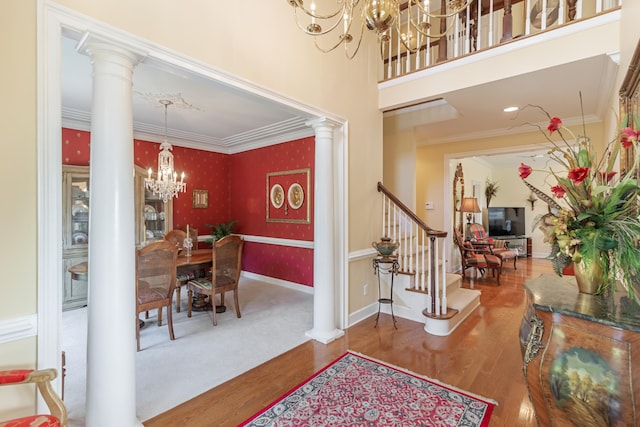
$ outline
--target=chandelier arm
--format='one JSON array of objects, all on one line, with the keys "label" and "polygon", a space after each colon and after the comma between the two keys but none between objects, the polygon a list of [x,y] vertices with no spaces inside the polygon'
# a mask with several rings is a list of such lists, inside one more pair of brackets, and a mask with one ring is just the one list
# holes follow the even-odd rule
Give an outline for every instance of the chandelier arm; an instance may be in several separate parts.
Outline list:
[{"label": "chandelier arm", "polygon": [[[420,29],[420,24],[416,25],[414,21],[412,20],[410,15],[409,17],[413,28],[421,34],[426,37],[434,39],[440,38],[444,36],[449,33],[455,22],[453,19],[450,23],[448,23],[446,28],[443,32],[433,33],[429,31],[424,31]],[[399,25],[396,25],[396,30],[398,34],[402,34]]]},{"label": "chandelier arm", "polygon": [[361,26],[361,30],[356,47],[354,51],[351,55],[349,55],[347,50],[347,46],[345,43],[345,54],[348,59],[351,60],[353,59],[359,50],[363,38],[364,28],[364,21]]},{"label": "chandelier arm", "polygon": [[333,30],[342,22],[341,18],[336,20],[328,29],[317,32],[309,31],[306,26],[304,28],[298,20],[296,13],[294,9],[295,20],[296,24],[300,30],[304,33],[308,35],[315,36],[320,36],[325,35],[329,33]]},{"label": "chandelier arm", "polygon": [[[338,2],[339,7],[334,11],[324,15],[315,13],[311,9],[307,9],[304,5],[302,0],[292,0],[296,3],[291,5],[294,7],[294,14],[299,7],[307,16],[317,19],[330,19],[340,14],[341,15],[345,11],[347,7],[347,3],[342,1]],[[357,0],[351,7],[352,8],[359,4]]]},{"label": "chandelier arm", "polygon": [[442,18],[448,18],[457,14],[465,10],[474,0],[466,0],[464,5],[457,8],[450,12],[443,14],[438,14],[432,13],[427,10],[420,4],[419,0],[409,0],[410,5],[406,8],[409,12],[411,9],[411,5],[415,5],[419,10],[431,18],[439,19]]}]

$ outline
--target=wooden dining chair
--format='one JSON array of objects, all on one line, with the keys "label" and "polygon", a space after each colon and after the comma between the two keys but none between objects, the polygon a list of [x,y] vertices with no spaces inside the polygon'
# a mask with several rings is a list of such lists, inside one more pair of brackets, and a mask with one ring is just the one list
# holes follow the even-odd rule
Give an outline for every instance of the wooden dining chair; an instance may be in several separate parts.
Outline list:
[{"label": "wooden dining chair", "polygon": [[158,326],[162,325],[162,308],[167,307],[167,322],[171,341],[175,339],[172,318],[172,302],[176,281],[177,260],[178,250],[174,243],[163,241],[154,242],[142,248],[137,250],[136,261],[136,328],[137,348],[140,352],[140,326],[138,318],[140,313],[158,308]]},{"label": "wooden dining chair", "polygon": [[30,415],[16,419],[0,421],[0,425],[5,426],[11,426],[66,427],[68,424],[68,419],[66,407],[60,397],[54,390],[51,383],[57,377],[57,371],[54,369],[44,369],[40,370],[26,369],[16,369],[12,370],[0,370],[0,386],[7,386],[25,384],[35,384],[49,409],[50,414],[44,414]]},{"label": "wooden dining chair", "polygon": [[[187,271],[189,272],[178,273],[176,279],[175,293],[176,297],[176,312],[181,312],[181,288],[191,279],[195,277],[192,271]],[[186,231],[178,229],[174,229],[164,234],[164,240],[168,241],[176,245],[178,251],[182,251],[184,247],[184,241],[187,237]],[[197,249],[197,244],[198,230],[192,227],[190,227],[189,232],[193,245],[192,249]]]},{"label": "wooden dining chair", "polygon": [[215,302],[215,294],[221,294],[221,304],[224,305],[224,296],[226,292],[233,291],[236,314],[239,319],[241,316],[238,298],[238,283],[241,271],[241,260],[244,241],[241,236],[231,235],[215,241],[213,245],[212,262],[212,273],[210,279],[204,278],[191,280],[187,283],[188,293],[188,318],[192,315],[193,294],[196,293],[208,296],[212,305],[213,319],[213,325],[217,325]]}]

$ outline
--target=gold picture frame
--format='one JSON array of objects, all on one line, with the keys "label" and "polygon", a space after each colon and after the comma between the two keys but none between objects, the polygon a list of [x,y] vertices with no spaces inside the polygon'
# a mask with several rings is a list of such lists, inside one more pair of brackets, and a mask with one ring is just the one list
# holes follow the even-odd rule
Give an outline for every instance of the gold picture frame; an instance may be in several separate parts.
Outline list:
[{"label": "gold picture frame", "polygon": [[208,190],[193,190],[193,200],[192,198],[193,204],[193,208],[208,208]]},{"label": "gold picture frame", "polygon": [[311,198],[311,185],[310,168],[268,173],[266,173],[266,222],[280,222],[304,224],[310,224]]}]

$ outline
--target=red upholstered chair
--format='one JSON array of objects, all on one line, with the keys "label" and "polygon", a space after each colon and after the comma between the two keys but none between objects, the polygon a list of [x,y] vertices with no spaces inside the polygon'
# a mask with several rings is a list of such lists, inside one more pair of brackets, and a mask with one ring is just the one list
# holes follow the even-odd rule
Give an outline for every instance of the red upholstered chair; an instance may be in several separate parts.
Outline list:
[{"label": "red upholstered chair", "polygon": [[480,242],[484,242],[488,243],[493,246],[494,244],[494,239],[488,236],[482,224],[477,223],[469,224],[469,238],[473,241]]},{"label": "red upholstered chair", "polygon": [[462,276],[465,277],[466,268],[476,268],[483,275],[486,269],[491,269],[494,275],[497,271],[497,284],[500,285],[500,276],[502,268],[502,262],[501,258],[491,253],[490,247],[487,243],[486,249],[482,249],[481,247],[472,245],[473,243],[463,240],[461,231],[456,226],[454,236],[454,240],[460,251],[462,268]]},{"label": "red upholstered chair", "polygon": [[514,269],[517,269],[516,263],[518,258],[519,253],[517,249],[510,249],[507,242],[504,240],[495,240],[493,245],[491,248],[492,253],[497,256],[500,257],[503,263],[512,259],[513,259],[513,263]]},{"label": "red upholstered chair", "polygon": [[4,421],[0,421],[0,427],[65,427],[68,425],[66,408],[63,402],[51,386],[51,381],[56,378],[58,372],[54,369],[37,370],[25,369],[23,370],[0,370],[0,386],[27,384],[36,384],[39,391],[48,406],[51,413],[50,415],[46,414],[32,415],[16,419]]}]

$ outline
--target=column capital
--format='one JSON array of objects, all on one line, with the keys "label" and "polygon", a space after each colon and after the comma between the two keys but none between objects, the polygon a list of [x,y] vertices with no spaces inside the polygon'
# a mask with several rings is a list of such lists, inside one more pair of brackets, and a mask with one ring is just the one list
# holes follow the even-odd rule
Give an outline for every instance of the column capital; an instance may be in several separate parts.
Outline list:
[{"label": "column capital", "polygon": [[306,125],[311,127],[316,130],[324,128],[331,129],[332,129],[338,125],[338,123],[325,117],[319,117],[321,118],[317,118],[309,120],[305,122]]},{"label": "column capital", "polygon": [[123,58],[130,62],[134,67],[148,56],[148,52],[142,50],[110,38],[89,32],[85,32],[76,47],[76,51],[87,56],[91,57],[98,52],[109,53]]}]

